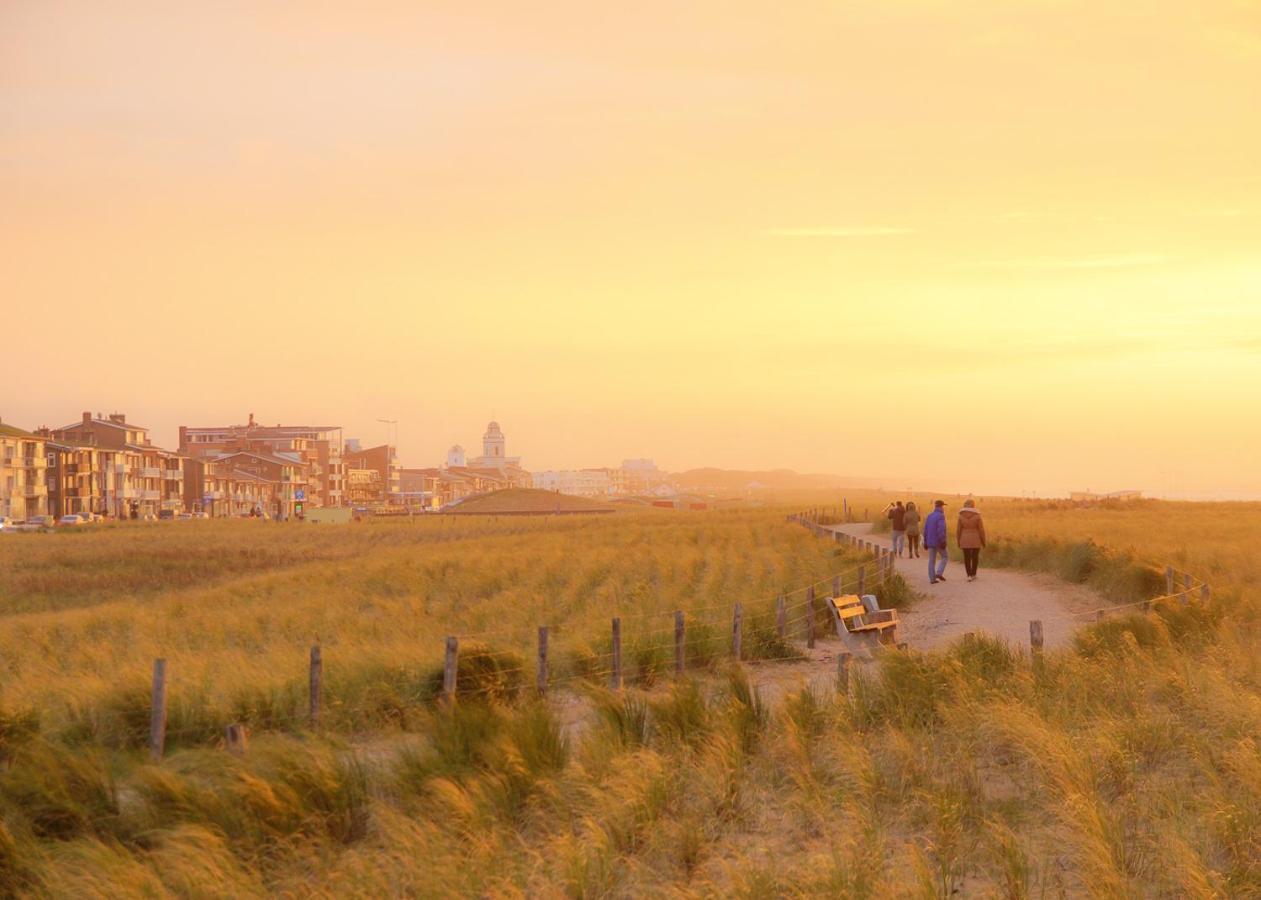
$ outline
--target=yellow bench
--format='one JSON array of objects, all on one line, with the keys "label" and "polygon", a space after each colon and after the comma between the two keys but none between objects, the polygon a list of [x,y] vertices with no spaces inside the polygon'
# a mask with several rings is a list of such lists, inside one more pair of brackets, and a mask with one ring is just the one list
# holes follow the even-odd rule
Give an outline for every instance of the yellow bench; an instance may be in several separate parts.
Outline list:
[{"label": "yellow bench", "polygon": [[851,634],[866,636],[874,636],[879,643],[896,643],[896,630],[898,622],[897,610],[869,610],[858,595],[843,595],[829,598],[829,605],[833,614],[838,636],[842,636],[842,629]]}]

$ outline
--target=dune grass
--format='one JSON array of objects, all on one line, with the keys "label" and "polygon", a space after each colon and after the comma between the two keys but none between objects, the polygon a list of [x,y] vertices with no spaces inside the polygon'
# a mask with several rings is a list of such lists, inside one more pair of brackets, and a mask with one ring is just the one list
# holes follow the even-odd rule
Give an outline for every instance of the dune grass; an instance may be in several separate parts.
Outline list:
[{"label": "dune grass", "polygon": [[[257,729],[296,729],[306,726],[307,649],[318,640],[325,664],[325,725],[341,732],[408,725],[415,708],[430,703],[440,686],[445,635],[461,635],[461,688],[511,698],[532,678],[537,626],[549,625],[552,678],[608,678],[611,617],[622,616],[627,681],[650,684],[673,667],[673,611],[687,612],[689,665],[710,666],[729,653],[731,607],[745,603],[748,658],[790,657],[796,652],[774,633],[774,597],[856,563],[861,557],[784,526],[781,512],[663,513],[652,511],[583,519],[430,519],[341,526],[305,526],[258,522],[188,522],[19,537],[0,542],[0,648],[0,710],[37,719],[45,731],[68,740],[121,748],[141,746],[147,729],[152,660],[166,658],[170,682],[170,739],[175,746],[213,741],[228,722],[241,721]],[[829,627],[819,603],[819,630]]]},{"label": "dune grass", "polygon": [[[835,549],[769,511],[600,520],[576,526],[481,523],[476,533],[441,538],[402,524],[343,531],[345,541],[380,542],[337,556],[225,576],[205,587],[180,586],[68,605],[49,581],[42,610],[3,615],[4,712],[0,721],[0,893],[57,896],[805,896],[1198,897],[1261,896],[1261,641],[1256,628],[1255,561],[1213,529],[1177,531],[1200,514],[1181,505],[1086,512],[1100,528],[1085,535],[1075,511],[982,502],[1006,562],[1062,574],[1128,596],[1149,558],[1123,538],[1165,524],[1174,564],[1202,563],[1216,590],[1211,606],[1169,604],[1084,628],[1073,648],[1039,656],[981,637],[933,654],[897,653],[854,671],[850,693],[798,690],[772,709],[716,652],[696,677],[673,683],[651,640],[636,646],[637,672],[656,672],[618,693],[578,681],[578,696],[543,704],[510,687],[519,664],[486,639],[472,677],[504,684],[454,705],[397,704],[406,721],[334,719],[321,734],[260,726],[244,758],[195,741],[180,745],[158,766],[98,733],[69,734],[67,723],[106,715],[82,693],[106,670],[107,650],[91,650],[103,615],[125,624],[136,649],[136,689],[155,645],[176,639],[181,667],[206,654],[207,708],[221,713],[231,667],[249,656],[232,644],[246,637],[296,670],[260,692],[283,710],[300,701],[309,618],[337,625],[325,659],[352,648],[380,673],[363,680],[326,663],[335,695],[394,708],[384,685],[429,692],[442,631],[481,628],[511,596],[528,612],[531,592],[547,589],[551,621],[568,623],[574,666],[598,660],[605,621],[612,611],[698,609],[734,595],[771,597],[793,577],[818,578],[838,565]],[[434,639],[433,655],[394,659],[417,632]],[[85,651],[77,661],[48,662],[41,657],[61,644]],[[137,728],[143,704],[135,698],[115,713]],[[3,552],[54,553],[55,544],[22,543]],[[107,644],[125,668],[131,651],[122,641]],[[396,639],[401,621],[435,623]]]}]

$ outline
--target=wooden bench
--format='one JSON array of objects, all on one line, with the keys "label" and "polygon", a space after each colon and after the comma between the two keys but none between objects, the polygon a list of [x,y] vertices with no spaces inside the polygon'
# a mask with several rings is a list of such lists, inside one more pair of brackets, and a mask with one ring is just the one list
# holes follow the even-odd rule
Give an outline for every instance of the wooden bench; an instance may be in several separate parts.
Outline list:
[{"label": "wooden bench", "polygon": [[828,603],[833,615],[838,637],[844,637],[843,632],[866,637],[874,637],[877,643],[896,643],[896,632],[898,621],[897,610],[868,609],[859,595],[844,595],[829,598]]}]

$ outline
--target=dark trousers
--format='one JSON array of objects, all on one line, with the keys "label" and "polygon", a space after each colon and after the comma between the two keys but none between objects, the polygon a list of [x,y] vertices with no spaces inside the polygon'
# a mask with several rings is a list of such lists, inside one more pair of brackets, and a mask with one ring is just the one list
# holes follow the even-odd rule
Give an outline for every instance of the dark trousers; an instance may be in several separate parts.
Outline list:
[{"label": "dark trousers", "polygon": [[918,533],[911,533],[907,535],[908,551],[908,555],[914,555],[918,556],[920,537]]},{"label": "dark trousers", "polygon": [[970,577],[976,576],[979,562],[979,548],[962,549],[964,560],[966,575]]}]

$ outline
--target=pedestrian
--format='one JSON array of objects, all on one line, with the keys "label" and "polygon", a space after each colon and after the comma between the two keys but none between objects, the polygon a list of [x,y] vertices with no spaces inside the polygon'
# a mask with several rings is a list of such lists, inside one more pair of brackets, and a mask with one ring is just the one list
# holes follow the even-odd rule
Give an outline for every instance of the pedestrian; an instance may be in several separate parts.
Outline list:
[{"label": "pedestrian", "polygon": [[905,543],[905,526],[904,522],[905,510],[900,500],[886,508],[886,515],[892,522],[891,543],[891,548],[896,556],[902,557]]},{"label": "pedestrian", "polygon": [[944,510],[946,503],[941,500],[935,500],[933,512],[929,514],[924,523],[923,543],[928,552],[928,565],[930,584],[935,584],[939,581],[945,581],[944,572],[948,561],[947,552],[947,529]]},{"label": "pedestrian", "polygon": [[920,532],[920,516],[916,504],[912,501],[908,501],[906,505],[904,520],[908,557],[919,558]]},{"label": "pedestrian", "polygon": [[973,499],[968,499],[959,513],[956,532],[957,542],[962,551],[968,581],[974,581],[977,576],[980,550],[986,546],[986,536],[982,517]]}]

